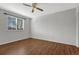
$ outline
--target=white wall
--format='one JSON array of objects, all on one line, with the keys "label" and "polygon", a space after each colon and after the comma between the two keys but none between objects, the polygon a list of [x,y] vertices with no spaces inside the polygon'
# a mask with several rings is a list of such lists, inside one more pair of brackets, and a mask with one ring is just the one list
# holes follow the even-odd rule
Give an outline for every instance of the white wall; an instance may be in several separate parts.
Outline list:
[{"label": "white wall", "polygon": [[79,46],[79,18],[78,20],[78,48]]},{"label": "white wall", "polygon": [[[7,22],[7,16],[6,16],[2,14],[0,14],[0,44],[4,44],[8,42],[11,42],[26,38],[29,38],[31,33],[31,37],[36,38],[42,39],[45,40],[58,42],[68,44],[75,45],[76,43],[76,10],[74,9],[69,9],[71,10],[67,10],[65,11],[59,12],[52,14],[47,15],[39,17],[33,19],[31,24],[30,20],[31,22],[31,20],[27,19],[26,21],[25,19],[25,27],[23,28],[26,28],[22,31],[8,31],[7,28],[7,24],[8,20]],[[30,29],[30,24],[32,26]]]},{"label": "white wall", "polygon": [[79,12],[78,14],[78,48],[79,46]]},{"label": "white wall", "polygon": [[30,21],[31,20],[27,19],[23,22],[26,22],[24,23],[25,27],[24,25],[24,30],[22,31],[11,31],[7,30],[8,28],[7,29],[8,21],[7,16],[3,14],[0,14],[0,44],[3,44],[15,41],[27,38],[29,38],[30,32]]},{"label": "white wall", "polygon": [[76,9],[75,8],[73,9],[67,10],[60,12],[54,13],[56,14],[51,14],[39,17],[35,18],[32,20],[32,25],[31,23],[32,27],[32,36],[33,38],[37,38],[46,40],[53,41],[57,42],[62,43],[73,45],[76,45]]}]

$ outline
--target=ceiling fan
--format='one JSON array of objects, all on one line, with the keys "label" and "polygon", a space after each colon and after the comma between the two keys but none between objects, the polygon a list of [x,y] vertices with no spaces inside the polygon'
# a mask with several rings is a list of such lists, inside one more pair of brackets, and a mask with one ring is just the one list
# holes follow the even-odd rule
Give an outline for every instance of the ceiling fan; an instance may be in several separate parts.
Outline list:
[{"label": "ceiling fan", "polygon": [[36,8],[37,10],[41,11],[45,11],[44,10],[36,6],[39,4],[35,3],[32,3],[32,6],[25,3],[22,4],[25,6],[32,7],[32,13],[34,13]]}]

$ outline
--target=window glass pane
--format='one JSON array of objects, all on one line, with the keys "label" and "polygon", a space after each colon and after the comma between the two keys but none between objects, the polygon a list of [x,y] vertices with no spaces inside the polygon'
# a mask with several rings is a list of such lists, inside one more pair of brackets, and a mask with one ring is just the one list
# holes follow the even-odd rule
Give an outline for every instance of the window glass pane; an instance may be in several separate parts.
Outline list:
[{"label": "window glass pane", "polygon": [[8,30],[16,30],[16,24],[17,26],[16,21],[17,18],[10,16],[8,18]]},{"label": "window glass pane", "polygon": [[24,24],[23,26],[24,20],[22,19],[17,19],[17,30],[23,30],[24,28]]}]

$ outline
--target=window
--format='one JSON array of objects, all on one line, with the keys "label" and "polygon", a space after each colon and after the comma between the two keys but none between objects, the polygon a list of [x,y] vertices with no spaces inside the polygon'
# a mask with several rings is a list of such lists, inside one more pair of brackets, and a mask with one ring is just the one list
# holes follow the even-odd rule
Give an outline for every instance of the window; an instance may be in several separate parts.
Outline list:
[{"label": "window", "polygon": [[17,19],[17,30],[23,30],[24,28],[24,20],[22,19]]},{"label": "window", "polygon": [[24,30],[24,19],[18,18],[11,16],[9,16],[8,19],[8,30]]}]

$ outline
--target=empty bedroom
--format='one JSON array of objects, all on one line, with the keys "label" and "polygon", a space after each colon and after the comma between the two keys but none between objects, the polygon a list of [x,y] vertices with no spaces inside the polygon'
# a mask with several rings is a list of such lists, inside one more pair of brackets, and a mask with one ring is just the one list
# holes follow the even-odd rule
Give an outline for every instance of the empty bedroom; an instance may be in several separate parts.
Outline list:
[{"label": "empty bedroom", "polygon": [[78,15],[79,17],[79,4],[77,3],[0,3],[0,55],[79,55],[79,40],[78,36],[79,32],[78,28],[79,30],[78,24],[79,26],[78,19],[79,21]]}]

